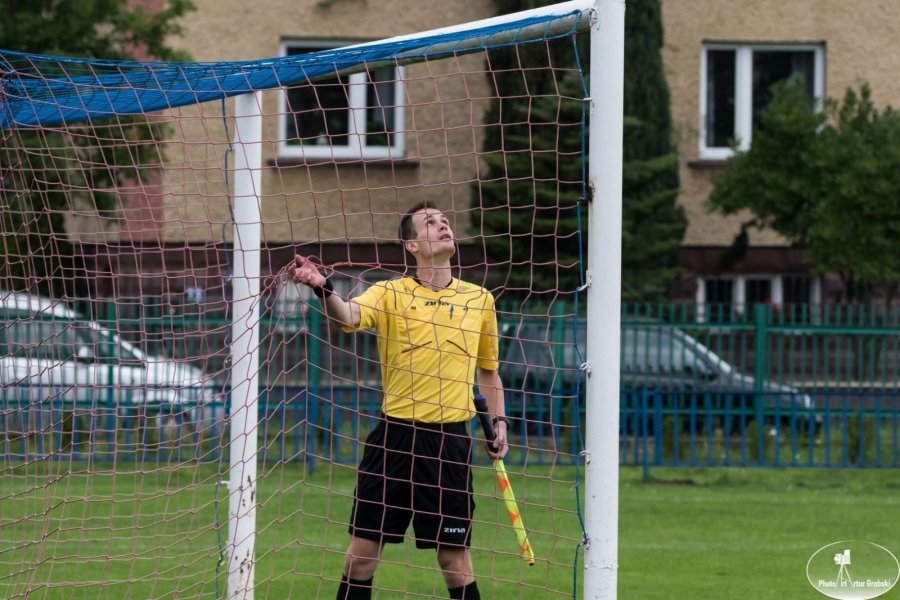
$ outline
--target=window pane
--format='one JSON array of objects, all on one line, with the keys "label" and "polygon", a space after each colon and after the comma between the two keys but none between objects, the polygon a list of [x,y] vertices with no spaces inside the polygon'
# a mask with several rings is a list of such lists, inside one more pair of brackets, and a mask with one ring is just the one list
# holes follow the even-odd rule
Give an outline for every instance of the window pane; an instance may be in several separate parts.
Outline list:
[{"label": "window pane", "polygon": [[783,276],[783,305],[782,309],[789,319],[796,321],[803,320],[814,314],[816,309],[810,306],[811,296],[812,278],[806,275],[791,275],[789,276]]},{"label": "window pane", "polygon": [[706,118],[706,146],[711,147],[729,147],[735,135],[735,84],[736,54],[734,50],[708,50],[707,55],[707,76],[706,89],[707,95]]},{"label": "window pane", "polygon": [[396,70],[392,68],[384,68],[376,70],[369,74],[369,82],[367,86],[366,146],[388,146],[392,145],[396,125],[395,120],[395,108],[396,104],[395,91]]},{"label": "window pane", "polygon": [[707,279],[705,283],[706,295],[706,301],[708,308],[709,321],[730,321],[732,316],[733,292],[733,280],[729,279]]},{"label": "window pane", "polygon": [[347,145],[349,129],[349,106],[346,86],[337,78],[288,89],[288,109],[292,114],[288,122],[288,138],[290,144]]},{"label": "window pane", "polygon": [[639,373],[658,372],[662,369],[659,363],[659,334],[645,329],[628,327],[622,329],[621,350],[621,367],[624,372]]},{"label": "window pane", "polygon": [[771,287],[772,289],[771,279],[766,278],[762,279],[747,279],[745,293],[745,302],[748,307],[754,304],[765,303],[771,303]]},{"label": "window pane", "polygon": [[756,50],[753,54],[753,127],[757,125],[760,113],[771,100],[771,87],[776,83],[790,78],[803,77],[808,98],[812,101],[814,97],[814,76],[815,54],[812,50],[796,51],[780,51]]},{"label": "window pane", "polygon": [[[291,114],[287,121],[287,140],[289,144],[308,144],[326,146],[345,146],[349,144],[349,91],[343,76],[317,80],[315,83],[288,88],[287,93],[288,110]],[[299,55],[315,51],[319,49],[295,47],[288,49],[288,55]]]},{"label": "window pane", "polygon": [[785,305],[802,304],[808,304],[811,299],[810,295],[811,281],[811,277],[804,275],[783,276],[783,301]]},{"label": "window pane", "polygon": [[[67,321],[43,320],[37,320],[23,323],[32,335],[22,350],[24,354],[30,358],[50,361],[56,363],[67,361],[73,358],[77,349],[77,339],[71,322]],[[23,341],[17,332],[17,342]]]},{"label": "window pane", "polygon": [[95,357],[113,360],[131,364],[139,364],[143,362],[140,358],[115,339],[109,331],[96,329],[85,322],[75,322],[73,330],[77,337],[80,351],[89,353]]},{"label": "window pane", "polygon": [[0,345],[2,348],[4,356],[13,356],[19,358],[24,358],[33,357],[36,345],[31,325],[32,321],[24,320],[6,322],[0,331]]}]

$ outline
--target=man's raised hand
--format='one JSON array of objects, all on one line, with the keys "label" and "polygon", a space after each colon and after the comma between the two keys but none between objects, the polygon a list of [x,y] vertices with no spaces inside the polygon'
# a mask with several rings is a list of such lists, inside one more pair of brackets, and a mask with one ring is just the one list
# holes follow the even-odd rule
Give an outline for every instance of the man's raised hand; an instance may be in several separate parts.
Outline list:
[{"label": "man's raised hand", "polygon": [[299,255],[295,255],[293,261],[288,267],[288,273],[294,282],[304,284],[312,288],[319,288],[325,285],[326,279],[315,264],[309,258]]}]

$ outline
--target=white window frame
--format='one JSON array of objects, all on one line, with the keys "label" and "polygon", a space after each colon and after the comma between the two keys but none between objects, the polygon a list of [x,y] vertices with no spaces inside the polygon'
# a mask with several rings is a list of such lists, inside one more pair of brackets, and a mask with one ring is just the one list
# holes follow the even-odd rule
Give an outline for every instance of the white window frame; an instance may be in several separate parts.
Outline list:
[{"label": "white window frame", "polygon": [[[316,159],[399,159],[404,157],[405,151],[406,96],[405,75],[405,68],[401,66],[394,66],[396,74],[394,85],[395,106],[393,107],[395,123],[393,135],[393,146],[370,146],[366,144],[367,94],[367,72],[354,73],[347,76],[349,94],[348,145],[336,145],[290,144],[287,137],[289,115],[288,111],[287,90],[283,88],[279,94],[278,125],[279,131],[278,154],[279,158]],[[331,49],[346,45],[346,42],[315,40],[291,39],[280,43],[280,56],[288,56],[288,49],[295,47]]]},{"label": "white window frame", "polygon": [[752,138],[753,52],[758,51],[814,51],[814,73],[813,92],[817,105],[821,105],[825,92],[825,47],[820,44],[745,44],[709,43],[703,45],[700,64],[700,118],[699,155],[701,159],[716,160],[725,160],[734,155],[732,148],[712,147],[706,146],[707,132],[707,59],[709,50],[735,50],[735,129],[734,136],[739,150],[744,151],[750,148]]},{"label": "white window frame", "polygon": [[[735,315],[743,315],[746,310],[746,289],[748,280],[769,280],[771,293],[771,305],[780,307],[784,302],[783,289],[783,275],[761,274],[744,274],[746,275],[698,276],[695,294],[695,300],[697,307],[697,322],[705,322],[707,311],[706,287],[707,279],[732,280],[732,305]],[[810,304],[817,305],[821,304],[822,292],[821,279],[810,275]]]}]

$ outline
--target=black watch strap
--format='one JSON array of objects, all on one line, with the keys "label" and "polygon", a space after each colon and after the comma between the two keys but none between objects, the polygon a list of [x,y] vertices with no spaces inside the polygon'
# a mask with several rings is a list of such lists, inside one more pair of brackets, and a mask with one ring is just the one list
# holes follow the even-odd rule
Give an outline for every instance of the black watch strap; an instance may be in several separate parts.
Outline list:
[{"label": "black watch strap", "polygon": [[504,416],[493,417],[492,422],[495,427],[499,422],[503,422],[507,425],[507,430],[511,429],[511,423],[510,419],[505,416]]},{"label": "black watch strap", "polygon": [[312,288],[313,294],[319,298],[324,300],[326,298],[332,295],[334,291],[334,286],[330,279],[326,279],[324,284],[320,287],[316,287]]}]

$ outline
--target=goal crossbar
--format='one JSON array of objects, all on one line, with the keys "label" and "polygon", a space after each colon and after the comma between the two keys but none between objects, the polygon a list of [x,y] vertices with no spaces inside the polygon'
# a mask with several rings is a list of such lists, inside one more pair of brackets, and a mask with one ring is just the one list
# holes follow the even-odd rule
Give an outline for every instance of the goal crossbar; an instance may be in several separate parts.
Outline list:
[{"label": "goal crossbar", "polygon": [[576,0],[571,2],[426,33],[422,36],[401,36],[380,41],[299,55],[258,60],[205,63],[167,63],[78,59],[0,50],[0,129],[68,124],[132,114],[141,114],[218,100],[252,92],[277,88],[375,67],[381,64],[400,64],[469,53],[567,35],[586,26],[585,11],[594,3],[588,0]]}]

